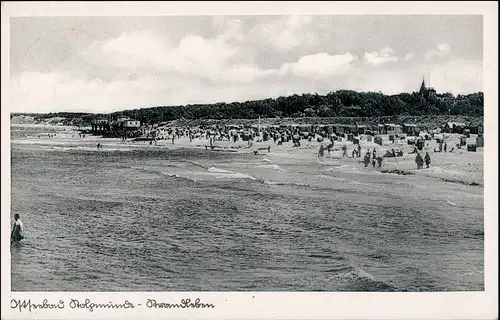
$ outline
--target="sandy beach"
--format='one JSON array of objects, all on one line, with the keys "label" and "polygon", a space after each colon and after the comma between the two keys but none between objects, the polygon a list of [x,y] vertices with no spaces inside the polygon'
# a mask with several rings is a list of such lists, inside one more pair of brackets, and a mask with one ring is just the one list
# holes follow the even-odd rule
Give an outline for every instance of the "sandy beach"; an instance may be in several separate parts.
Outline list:
[{"label": "sandy beach", "polygon": [[[258,142],[256,138],[251,143],[240,140],[236,142],[224,140],[214,142],[214,152],[235,152],[257,156],[276,157],[298,162],[316,159],[326,165],[337,166],[343,164],[338,170],[349,170],[353,168],[359,168],[363,173],[372,172],[396,174],[418,175],[450,182],[483,186],[484,182],[483,169],[483,148],[477,148],[476,152],[468,152],[466,145],[459,149],[455,146],[460,143],[460,134],[443,133],[436,136],[442,137],[448,146],[447,152],[434,152],[440,145],[434,140],[426,140],[424,149],[418,152],[423,156],[427,151],[432,159],[430,167],[417,170],[415,162],[415,154],[410,154],[416,146],[408,144],[406,140],[389,141],[389,135],[379,135],[384,143],[381,145],[369,140],[367,135],[358,136],[362,156],[358,157],[352,158],[352,150],[358,147],[350,141],[335,142],[330,154],[325,150],[323,158],[318,158],[318,152],[321,145],[325,147],[331,142],[328,138],[319,143],[315,137],[310,141],[302,138],[300,147],[294,147],[292,142],[284,142],[279,146],[271,140],[264,142]],[[174,139],[174,143],[169,139],[161,140],[151,143],[147,141],[134,141],[130,139],[123,141],[118,138],[104,138],[87,134],[83,137],[77,128],[45,125],[26,125],[18,124],[12,128],[36,128],[41,131],[39,135],[26,136],[21,139],[12,139],[11,144],[38,145],[57,150],[122,151],[137,149],[176,149],[181,148],[210,149],[210,140],[202,136],[191,141],[188,137],[183,136]],[[404,156],[391,158],[385,156],[381,168],[369,166],[365,169],[362,162],[362,157],[368,151],[372,152],[375,148],[378,157],[393,149],[402,151]],[[473,134],[467,140],[467,144],[475,144],[477,136]],[[342,146],[346,146],[348,157],[342,157]],[[102,145],[103,149],[96,149],[98,143]],[[49,139],[49,133],[58,133]]]}]

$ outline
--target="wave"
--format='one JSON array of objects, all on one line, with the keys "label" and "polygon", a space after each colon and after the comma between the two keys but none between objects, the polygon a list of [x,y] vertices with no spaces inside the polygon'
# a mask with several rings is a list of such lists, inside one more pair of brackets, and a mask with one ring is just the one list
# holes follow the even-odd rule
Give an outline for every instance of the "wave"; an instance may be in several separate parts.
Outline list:
[{"label": "wave", "polygon": [[226,170],[214,167],[210,167],[203,172],[189,171],[185,171],[181,173],[176,173],[156,170],[138,166],[131,166],[128,168],[151,173],[156,173],[171,177],[197,182],[200,180],[193,178],[193,176],[207,176],[224,179],[244,179],[259,180],[252,176],[243,173]]},{"label": "wave", "polygon": [[320,177],[329,179],[334,180],[341,181],[345,181],[348,179],[344,178],[340,178],[327,175],[323,174],[319,174]]},{"label": "wave", "polygon": [[312,187],[311,185],[303,183],[287,182],[283,182],[267,180],[264,180],[263,183],[265,184],[272,185],[289,186],[307,187]]},{"label": "wave", "polygon": [[246,179],[257,180],[256,178],[250,175],[241,173],[239,172],[235,172],[214,167],[207,168],[207,172],[212,173],[215,175],[213,176],[218,176],[224,178],[235,178]]},{"label": "wave", "polygon": [[165,175],[171,177],[187,180],[191,181],[196,182],[196,180],[187,178],[188,177],[184,177],[177,174],[166,172],[161,172],[162,175]]},{"label": "wave", "polygon": [[98,149],[94,146],[81,146],[69,145],[61,143],[54,144],[50,145],[45,144],[42,142],[38,142],[24,142],[19,145],[27,145],[46,150],[55,151],[78,151],[101,152],[120,151],[124,152],[127,151],[131,151],[131,149],[108,148]]},{"label": "wave", "polygon": [[183,161],[194,165],[205,169],[208,169],[208,167],[195,161],[191,160],[183,160]]},{"label": "wave", "polygon": [[229,174],[234,173],[232,171],[221,169],[215,167],[211,167],[207,169],[208,172],[219,173],[227,173]]},{"label": "wave", "polygon": [[173,178],[180,179],[192,182],[198,182],[195,179],[184,176],[174,173],[169,172],[161,171],[160,172],[153,169],[149,169],[144,167],[132,166],[129,167],[132,169],[139,170],[144,172],[160,174],[164,176],[172,177]]},{"label": "wave", "polygon": [[333,280],[345,283],[344,287],[346,291],[357,291],[374,292],[372,291],[380,292],[384,292],[405,291],[397,288],[386,282],[376,279],[376,277],[368,272],[360,268],[350,267],[344,272],[342,272],[333,277]]},{"label": "wave", "polygon": [[274,164],[266,164],[264,165],[260,165],[257,167],[262,168],[268,168],[280,171],[287,171],[279,166],[280,165]]}]

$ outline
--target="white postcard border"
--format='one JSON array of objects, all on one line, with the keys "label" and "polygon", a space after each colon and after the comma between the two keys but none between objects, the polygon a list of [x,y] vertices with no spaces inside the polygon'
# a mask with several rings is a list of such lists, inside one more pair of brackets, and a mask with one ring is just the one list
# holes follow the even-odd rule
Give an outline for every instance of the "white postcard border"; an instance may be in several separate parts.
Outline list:
[{"label": "white postcard border", "polygon": [[[239,319],[271,318],[290,319],[490,319],[497,318],[498,302],[498,140],[498,5],[494,2],[470,2],[139,2],[28,2],[12,3],[2,2],[2,89],[1,93],[2,163],[2,223],[1,312],[4,319],[82,319],[121,318],[125,319],[146,318],[177,318],[200,319],[226,318]],[[483,90],[485,94],[485,181],[484,192],[485,212],[485,292],[421,293],[320,293],[216,292],[118,292],[109,293],[47,292],[10,292],[10,247],[8,237],[10,225],[10,143],[9,96],[9,21],[6,17],[19,16],[96,16],[164,15],[287,14],[483,14],[484,48]],[[97,309],[91,312],[87,309],[73,309],[69,307],[70,299],[89,300],[96,303],[123,303],[126,299],[137,307],[131,309]],[[213,304],[216,308],[170,309],[147,308],[147,299],[155,299],[159,302],[180,303],[182,299],[190,299],[194,302],[198,297],[201,303]],[[16,303],[11,300],[30,300],[34,303],[43,303],[44,298],[50,303],[65,302],[65,309],[44,309],[31,312],[20,311],[10,306]]]}]

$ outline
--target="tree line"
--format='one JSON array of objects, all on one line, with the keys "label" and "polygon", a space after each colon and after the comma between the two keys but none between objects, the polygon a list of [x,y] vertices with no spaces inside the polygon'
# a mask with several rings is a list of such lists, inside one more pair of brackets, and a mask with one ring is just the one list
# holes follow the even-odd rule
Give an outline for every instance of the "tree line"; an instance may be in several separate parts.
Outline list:
[{"label": "tree line", "polygon": [[315,117],[379,117],[401,115],[419,116],[424,115],[458,115],[479,117],[484,115],[484,97],[482,92],[455,96],[450,93],[445,93],[426,98],[418,93],[403,93],[395,95],[385,95],[381,93],[369,92],[359,92],[348,90],[342,90],[322,95],[309,93],[300,95],[296,94],[290,96],[242,102],[185,105],[181,106],[161,106],[121,111],[107,114],[72,113],[65,112],[42,114],[23,114],[34,116],[37,121],[53,117],[64,117],[63,123],[75,125],[85,125],[98,118],[116,119],[121,116],[131,117],[146,124],[160,123],[180,119],[248,119],[285,117],[290,118]]}]

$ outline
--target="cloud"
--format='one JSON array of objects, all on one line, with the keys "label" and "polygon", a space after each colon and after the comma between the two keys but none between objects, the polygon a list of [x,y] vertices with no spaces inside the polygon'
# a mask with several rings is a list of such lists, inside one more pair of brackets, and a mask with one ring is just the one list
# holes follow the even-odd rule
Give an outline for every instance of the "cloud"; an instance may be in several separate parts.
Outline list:
[{"label": "cloud", "polygon": [[254,43],[264,45],[285,52],[301,46],[310,47],[317,45],[319,40],[319,36],[309,28],[312,22],[312,18],[309,16],[291,16],[275,20],[259,23],[252,28],[249,33]]},{"label": "cloud", "polygon": [[216,38],[206,39],[200,36],[190,34],[181,39],[178,45],[174,47],[167,38],[160,38],[154,34],[143,32],[124,33],[116,38],[107,40],[91,49],[86,56],[92,64],[105,65],[110,64],[120,70],[127,70],[131,72],[161,74],[172,72],[191,74],[206,78],[217,78],[228,62],[240,49],[226,42],[238,35],[238,25],[230,25],[227,30]]},{"label": "cloud", "polygon": [[366,52],[364,55],[364,59],[367,64],[374,66],[379,66],[389,62],[396,62],[398,61],[397,57],[393,56],[394,52],[393,48],[387,47],[383,47],[380,51]]},{"label": "cloud", "polygon": [[217,37],[221,40],[226,41],[233,40],[242,41],[245,39],[245,35],[243,32],[243,28],[244,24],[242,20],[238,19],[231,19],[227,21],[223,21],[225,22],[218,25],[223,28],[224,28],[223,32]]},{"label": "cloud", "polygon": [[322,78],[327,77],[331,77],[343,72],[347,71],[350,63],[354,61],[356,57],[349,53],[336,55],[330,55],[327,53],[318,53],[302,57],[296,62],[283,64],[281,71],[285,73],[285,74],[290,73],[297,76],[306,77],[318,77]]},{"label": "cloud", "polygon": [[447,44],[438,44],[436,49],[429,50],[424,56],[426,60],[429,60],[435,57],[439,57],[437,58],[443,57],[449,54],[451,50],[450,46]]},{"label": "cloud", "polygon": [[115,66],[119,68],[131,69],[135,69],[148,66],[163,65],[166,61],[170,44],[168,39],[161,40],[151,33],[140,31],[142,32],[122,33],[119,37],[106,40],[96,46],[92,46],[87,54],[91,60],[101,63],[105,62],[107,63],[111,62]]},{"label": "cloud", "polygon": [[205,39],[199,36],[190,35],[181,40],[179,46],[166,55],[165,60],[166,61],[165,65],[182,72],[187,72],[210,75],[214,72],[218,72],[219,67],[223,66],[229,59],[237,53],[239,49],[230,45],[224,41],[224,38],[210,39]]},{"label": "cloud", "polygon": [[[173,47],[168,39],[166,43],[154,35],[142,32],[121,35],[117,38],[107,40],[99,46],[100,51],[92,54],[103,57],[117,68],[129,70],[129,72],[140,72],[146,70],[154,74],[164,74],[170,72],[186,74],[213,81],[231,81],[247,83],[256,79],[272,75],[283,74],[289,74],[304,77],[326,77],[343,71],[355,58],[351,53],[332,55],[325,53],[320,53],[303,56],[293,63],[283,63],[279,69],[262,69],[254,63],[233,63],[232,58],[241,51],[240,47],[228,42],[233,39],[244,38],[241,34],[241,22],[236,19],[225,23],[225,31],[216,37],[207,39],[196,35],[186,35],[180,42],[177,47]],[[303,17],[297,18],[292,17],[284,22],[297,28],[308,23],[309,19]]]},{"label": "cloud", "polygon": [[482,61],[478,60],[470,60],[458,58],[454,58],[454,59],[437,64],[434,64],[431,70],[431,81],[430,85],[436,88],[440,92],[467,93],[481,91],[483,82],[483,72]]},{"label": "cloud", "polygon": [[404,56],[404,61],[408,61],[414,58],[415,54],[412,52],[408,53]]},{"label": "cloud", "polygon": [[386,68],[380,69],[376,72],[366,72],[366,69],[361,66],[357,66],[351,69],[342,83],[343,88],[362,91],[372,91],[377,92],[381,91],[387,94],[395,94],[403,92],[411,92],[418,91],[422,80],[422,73],[430,72],[431,79],[431,83],[426,83],[436,89],[438,93],[451,92],[455,94],[461,93],[462,94],[477,92],[482,90],[482,78],[483,70],[481,60],[476,60],[460,59],[456,58],[448,61],[441,61],[430,66],[423,61],[410,65],[401,65],[397,68],[391,69]]}]

